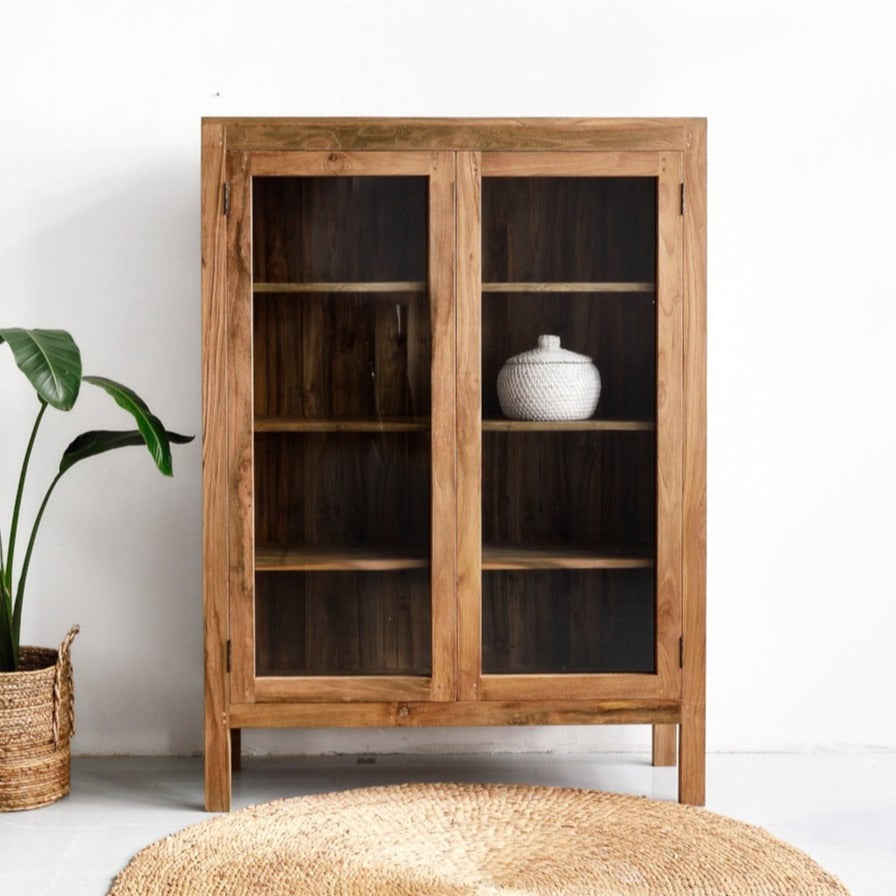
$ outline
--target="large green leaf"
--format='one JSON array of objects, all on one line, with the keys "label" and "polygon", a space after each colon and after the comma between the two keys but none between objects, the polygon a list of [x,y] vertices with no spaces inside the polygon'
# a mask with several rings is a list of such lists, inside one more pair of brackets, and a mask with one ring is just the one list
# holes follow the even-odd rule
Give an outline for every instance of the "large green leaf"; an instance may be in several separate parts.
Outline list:
[{"label": "large green leaf", "polygon": [[12,350],[17,366],[23,371],[43,401],[59,410],[69,410],[74,404],[78,396],[82,375],[81,357],[78,347],[68,332],[60,330],[6,328],[0,330],[0,343],[7,342]]},{"label": "large green leaf", "polygon": [[[77,437],[66,449],[60,462],[59,471],[60,475],[80,461],[99,454],[122,447],[143,445],[145,441],[143,434],[139,430],[121,431],[108,431],[98,430],[86,432]],[[192,441],[194,437],[166,431],[165,435],[169,442],[182,444]]]},{"label": "large green leaf", "polygon": [[84,376],[83,380],[99,387],[107,392],[119,405],[133,416],[140,432],[159,470],[166,475],[172,475],[170,444],[163,425],[159,419],[151,412],[146,404],[134,391],[123,385],[107,378],[95,376]]}]

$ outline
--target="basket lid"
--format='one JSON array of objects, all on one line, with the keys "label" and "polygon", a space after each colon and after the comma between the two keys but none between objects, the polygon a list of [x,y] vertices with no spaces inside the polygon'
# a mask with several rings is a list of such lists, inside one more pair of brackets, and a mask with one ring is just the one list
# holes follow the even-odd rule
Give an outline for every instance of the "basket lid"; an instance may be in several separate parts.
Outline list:
[{"label": "basket lid", "polygon": [[512,357],[507,360],[505,364],[553,364],[557,363],[568,364],[592,364],[592,358],[560,347],[560,336],[543,334],[538,336],[538,347]]}]

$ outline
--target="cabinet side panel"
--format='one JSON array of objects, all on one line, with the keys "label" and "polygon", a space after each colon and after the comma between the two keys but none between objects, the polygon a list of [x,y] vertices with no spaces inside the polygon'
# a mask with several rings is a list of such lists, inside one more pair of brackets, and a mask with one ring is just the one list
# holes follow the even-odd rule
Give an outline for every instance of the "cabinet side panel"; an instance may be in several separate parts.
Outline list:
[{"label": "cabinet side panel", "polygon": [[221,125],[204,123],[202,130],[201,206],[202,210],[202,333],[203,467],[204,645],[205,690],[205,774],[206,808],[213,811],[230,809],[230,745],[226,717],[228,702],[226,666],[226,642],[228,635],[228,507],[229,503],[227,467],[226,240],[223,206],[224,131]]},{"label": "cabinet side panel", "polygon": [[702,805],[705,801],[706,553],[706,140],[706,121],[700,120],[690,124],[690,144],[685,154],[684,269],[684,368],[685,392],[684,437],[683,542],[683,698],[679,774],[679,797],[682,802]]},{"label": "cabinet side panel", "polygon": [[458,695],[461,700],[479,699],[479,680],[481,665],[481,299],[481,188],[479,153],[457,153],[457,256],[458,260],[457,299],[457,459],[458,467],[457,521],[458,679]]}]

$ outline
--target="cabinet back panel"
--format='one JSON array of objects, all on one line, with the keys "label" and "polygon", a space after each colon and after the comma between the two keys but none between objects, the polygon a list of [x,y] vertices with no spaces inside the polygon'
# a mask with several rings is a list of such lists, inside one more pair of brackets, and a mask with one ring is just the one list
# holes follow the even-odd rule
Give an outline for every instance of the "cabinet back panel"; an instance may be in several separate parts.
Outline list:
[{"label": "cabinet back panel", "polygon": [[385,294],[331,293],[273,294],[256,295],[254,303],[254,396],[256,416],[281,416],[302,419],[429,417],[431,403],[431,333],[429,305],[424,295],[409,297],[407,293]]},{"label": "cabinet back panel", "polygon": [[386,572],[256,573],[256,675],[377,675],[400,674],[429,675],[431,668],[431,625],[428,570]]},{"label": "cabinet back panel", "polygon": [[601,571],[590,570],[572,571],[541,570],[488,572],[483,574],[482,617],[483,673],[504,674],[631,672],[655,672],[655,628],[654,573],[651,569]]},{"label": "cabinet back panel", "polygon": [[390,432],[382,433],[258,433],[255,437],[255,539],[258,546],[373,547],[428,547],[430,526],[429,435],[425,432]]},{"label": "cabinet back panel", "polygon": [[482,183],[482,229],[483,281],[507,282],[518,281],[654,281],[656,272],[657,178],[541,177],[485,177]]},{"label": "cabinet back panel", "polygon": [[426,279],[428,185],[425,177],[365,177],[254,177],[253,182],[253,276],[254,282],[345,281],[422,281]]},{"label": "cabinet back panel", "polygon": [[655,553],[656,510],[655,437],[653,432],[573,432],[489,432],[483,437],[483,542],[502,545],[587,546],[638,547]]}]

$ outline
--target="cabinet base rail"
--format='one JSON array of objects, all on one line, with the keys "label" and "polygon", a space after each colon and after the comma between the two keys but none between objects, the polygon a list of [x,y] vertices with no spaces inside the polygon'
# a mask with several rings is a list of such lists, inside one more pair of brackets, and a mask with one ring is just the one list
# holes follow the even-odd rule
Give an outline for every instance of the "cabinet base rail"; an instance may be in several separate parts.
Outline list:
[{"label": "cabinet base rail", "polygon": [[571,700],[565,701],[373,702],[339,703],[261,703],[231,704],[226,723],[229,728],[354,727],[378,726],[418,727],[423,726],[456,726],[590,724],[679,724],[682,717],[681,702],[674,700]]}]

